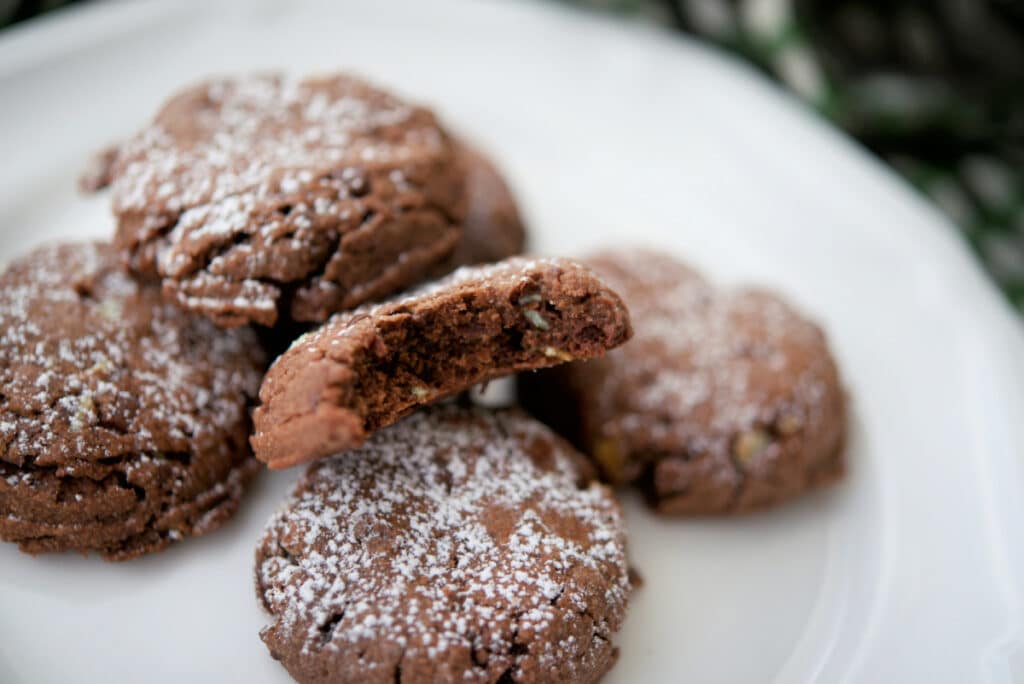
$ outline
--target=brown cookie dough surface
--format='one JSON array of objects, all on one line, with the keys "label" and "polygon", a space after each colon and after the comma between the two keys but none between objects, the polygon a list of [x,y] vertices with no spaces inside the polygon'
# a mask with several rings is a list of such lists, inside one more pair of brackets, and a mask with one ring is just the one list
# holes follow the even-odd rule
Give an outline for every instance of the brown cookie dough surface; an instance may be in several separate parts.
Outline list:
[{"label": "brown cookie dough surface", "polygon": [[298,339],[273,365],[260,387],[260,405],[254,412],[255,433],[251,441],[257,458],[274,468],[282,468],[359,446],[369,433],[390,424],[419,406],[468,389],[480,382],[521,371],[597,356],[627,340],[631,334],[628,314],[620,298],[586,268],[570,260],[513,258],[496,264],[462,268],[446,278],[396,300],[337,315],[319,329]]},{"label": "brown cookie dough surface", "polygon": [[451,143],[430,111],[402,101],[358,79],[342,75],[299,80],[274,75],[213,80],[185,90],[165,104],[152,123],[121,147],[111,173],[114,212],[118,221],[116,243],[137,275],[162,281],[164,293],[183,308],[202,313],[226,328],[249,322],[271,325],[280,320],[323,321],[332,313],[396,292],[419,280],[450,255],[459,237],[464,201],[462,171]]},{"label": "brown cookie dough surface", "polygon": [[492,412],[446,405],[419,412],[370,438],[358,452],[313,463],[285,506],[272,518],[256,551],[256,592],[274,621],[260,633],[272,654],[302,683],[538,682],[595,682],[613,665],[617,652],[611,641],[623,619],[630,591],[622,514],[608,489],[588,479],[586,460],[544,426],[517,411]]},{"label": "brown cookie dough surface", "polygon": [[259,469],[246,444],[250,425],[247,413],[258,386],[265,360],[255,335],[249,328],[227,331],[163,302],[157,287],[139,285],[124,274],[113,247],[100,243],[45,246],[15,261],[0,277],[0,537],[31,553],[68,550],[98,553],[112,560],[123,560],[163,548],[172,541],[213,530],[236,511],[244,484]]},{"label": "brown cookie dough surface", "polygon": [[662,513],[697,514],[736,512],[767,506],[838,478],[843,472],[844,398],[836,366],[821,330],[771,293],[750,289],[723,291],[714,289],[701,276],[670,257],[639,249],[596,255],[586,262],[620,292],[630,309],[636,333],[632,341],[602,358],[520,377],[521,399],[537,414],[571,438],[593,457],[607,480],[619,484],[636,481],[646,490],[654,507]]},{"label": "brown cookie dough surface", "polygon": [[514,197],[507,183],[492,161],[475,148],[463,142],[458,145],[458,152],[465,171],[466,211],[462,235],[450,261],[451,267],[495,262],[521,253],[525,245],[527,232]]},{"label": "brown cookie dough surface", "polygon": [[120,150],[120,146],[115,144],[106,147],[99,150],[91,156],[85,168],[81,173],[78,179],[78,190],[84,194],[90,194],[98,192],[108,187],[112,181],[113,170],[116,164]]}]

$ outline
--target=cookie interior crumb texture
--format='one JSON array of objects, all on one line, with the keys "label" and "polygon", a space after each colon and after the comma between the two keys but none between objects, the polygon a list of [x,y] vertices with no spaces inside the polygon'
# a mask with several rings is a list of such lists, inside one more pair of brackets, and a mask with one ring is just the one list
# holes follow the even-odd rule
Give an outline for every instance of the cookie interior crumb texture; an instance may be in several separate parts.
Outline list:
[{"label": "cookie interior crumb texture", "polygon": [[138,284],[122,273],[116,253],[107,243],[54,245],[43,247],[13,262],[0,278],[0,536],[31,553],[67,550],[92,551],[119,561],[159,549],[176,540],[215,529],[235,512],[244,485],[259,469],[248,448],[249,412],[266,361],[255,334],[247,328],[224,332],[205,319],[189,315],[162,301],[158,288]]},{"label": "cookie interior crumb texture", "polygon": [[415,408],[469,388],[479,382],[516,372],[597,356],[627,340],[631,334],[629,316],[619,297],[583,266],[569,260],[513,258],[493,265],[462,268],[447,278],[393,301],[338,315],[321,328],[297,340],[269,371],[260,390],[261,405],[254,412],[255,434],[252,441],[257,457],[277,469],[358,446],[369,433],[392,423]]},{"label": "cookie interior crumb texture", "polygon": [[763,507],[836,479],[842,475],[845,401],[837,369],[822,331],[773,293],[753,289],[717,290],[694,271],[670,257],[641,249],[601,253],[586,261],[622,295],[630,309],[636,331],[635,339],[601,359],[564,366],[520,379],[521,398],[535,413],[590,453],[606,480],[618,484],[637,482],[658,512],[683,514],[735,512]]},{"label": "cookie interior crumb texture", "polygon": [[162,281],[165,295],[185,309],[200,312],[226,328],[249,322],[271,325],[282,319],[322,322],[332,313],[391,294],[417,282],[451,254],[459,238],[464,203],[463,172],[450,141],[430,111],[405,102],[358,79],[343,75],[303,79],[271,75],[211,80],[182,91],[163,106],[152,123],[123,145],[111,170],[112,202],[118,225],[115,242],[137,275]]},{"label": "cookie interior crumb texture", "polygon": [[623,620],[630,589],[623,523],[618,505],[607,488],[589,479],[587,461],[548,429],[516,410],[495,412],[444,405],[426,409],[373,436],[358,452],[313,463],[288,501],[270,521],[256,554],[256,592],[274,621],[260,633],[272,654],[301,682],[595,682],[611,667],[617,654],[611,640]]}]

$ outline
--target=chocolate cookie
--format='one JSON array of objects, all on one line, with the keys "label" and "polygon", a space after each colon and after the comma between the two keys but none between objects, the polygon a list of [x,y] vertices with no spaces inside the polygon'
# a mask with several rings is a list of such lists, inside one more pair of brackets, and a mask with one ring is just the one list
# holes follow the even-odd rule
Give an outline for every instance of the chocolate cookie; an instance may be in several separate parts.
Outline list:
[{"label": "chocolate cookie", "polygon": [[78,179],[78,190],[85,194],[95,193],[108,187],[112,181],[113,171],[120,153],[120,145],[110,145],[99,150],[90,158],[86,167],[81,173]]},{"label": "chocolate cookie", "polygon": [[31,553],[70,550],[98,553],[111,560],[123,560],[163,548],[172,541],[213,530],[236,511],[243,486],[260,468],[248,449],[248,406],[254,398],[265,360],[251,329],[226,331],[161,301],[159,288],[139,285],[122,273],[115,250],[107,244],[66,244],[41,248],[12,263],[0,277],[0,537]]},{"label": "chocolate cookie", "polygon": [[491,412],[448,405],[422,411],[375,435],[358,452],[313,463],[288,502],[272,519],[256,552],[256,593],[275,620],[260,633],[270,652],[302,683],[595,682],[612,666],[617,655],[611,639],[621,625],[630,591],[623,524],[618,506],[606,487],[587,480],[585,460],[546,428],[518,411]]},{"label": "chocolate cookie", "polygon": [[[466,180],[466,204],[468,208],[460,240],[452,256],[437,267],[431,274],[433,278],[441,278],[461,266],[496,262],[522,252],[526,238],[526,230],[511,192],[495,166],[477,150],[460,142],[458,149]],[[261,337],[272,358],[283,352],[298,337],[311,329],[311,323],[282,322],[272,328],[259,328]],[[99,161],[94,166],[101,166]]]},{"label": "chocolate cookie", "polygon": [[122,147],[112,170],[113,207],[118,223],[116,243],[137,275],[162,279],[165,295],[187,310],[197,311],[228,327],[250,322],[272,325],[280,318],[323,322],[330,314],[396,292],[417,281],[450,255],[459,237],[464,203],[463,173],[453,147],[430,111],[404,102],[355,78],[340,75],[297,80],[274,75],[210,81],[185,90],[167,102],[151,124]]},{"label": "chocolate cookie", "polygon": [[396,300],[337,315],[319,329],[300,338],[273,364],[260,389],[260,405],[254,413],[255,433],[251,440],[256,456],[273,468],[282,468],[359,446],[368,434],[395,421],[419,406],[467,389],[480,382],[516,372],[599,355],[630,338],[629,315],[618,296],[582,265],[567,260],[514,258],[493,265],[463,268],[439,282]]},{"label": "chocolate cookie", "polygon": [[616,484],[639,482],[659,513],[691,514],[735,512],[766,506],[836,479],[843,473],[844,398],[837,370],[822,331],[772,294],[757,290],[717,291],[693,271],[669,257],[637,250],[600,254],[586,261],[621,293],[631,312],[637,335],[630,343],[598,360],[572,364],[519,378],[521,401],[593,456],[606,479]]},{"label": "chocolate cookie", "polygon": [[521,253],[525,247],[526,231],[514,197],[505,180],[492,162],[476,149],[464,143],[459,143],[458,150],[465,173],[466,198],[466,215],[461,238],[451,258],[449,270],[458,266],[495,262]]}]

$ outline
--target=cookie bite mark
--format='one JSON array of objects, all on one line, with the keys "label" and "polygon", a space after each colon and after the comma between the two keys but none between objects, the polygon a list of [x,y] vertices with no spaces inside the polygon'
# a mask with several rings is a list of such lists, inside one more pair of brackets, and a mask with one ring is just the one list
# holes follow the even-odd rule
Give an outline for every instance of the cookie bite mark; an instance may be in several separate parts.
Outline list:
[{"label": "cookie bite mark", "polygon": [[351,76],[337,75],[297,80],[277,75],[211,80],[181,92],[164,105],[152,123],[123,146],[112,169],[112,200],[118,227],[115,242],[132,271],[139,277],[162,281],[165,294],[180,307],[203,314],[225,328],[249,322],[271,325],[281,320],[323,321],[331,314],[399,291],[418,281],[450,255],[459,238],[464,203],[463,172],[449,140],[430,111],[405,102]]},{"label": "cookie bite mark", "polygon": [[591,362],[567,365],[519,378],[520,398],[530,410],[568,437],[590,455],[608,482],[639,485],[656,511],[667,514],[724,514],[764,508],[840,478],[843,472],[843,446],[846,421],[845,400],[838,371],[822,330],[773,293],[755,289],[717,290],[690,268],[663,254],[628,249],[596,255],[586,261],[621,293],[630,309],[637,335],[629,344]]},{"label": "cookie bite mark", "polygon": [[628,313],[620,298],[584,266],[568,260],[516,258],[488,266],[462,268],[443,280],[393,301],[337,315],[317,330],[298,339],[268,372],[260,391],[261,404],[254,413],[255,433],[251,440],[257,457],[272,468],[283,468],[359,446],[368,434],[393,423],[416,407],[467,389],[475,384],[504,375],[598,356],[628,340],[632,333]]},{"label": "cookie bite mark", "polygon": [[256,593],[273,620],[260,634],[270,652],[298,682],[456,682],[589,683],[598,681],[616,661],[614,638],[622,623],[631,591],[621,510],[608,488],[590,480],[587,461],[550,430],[516,410],[494,412],[446,405],[431,407],[373,435],[358,452],[312,463],[289,499],[269,523],[256,551]]}]

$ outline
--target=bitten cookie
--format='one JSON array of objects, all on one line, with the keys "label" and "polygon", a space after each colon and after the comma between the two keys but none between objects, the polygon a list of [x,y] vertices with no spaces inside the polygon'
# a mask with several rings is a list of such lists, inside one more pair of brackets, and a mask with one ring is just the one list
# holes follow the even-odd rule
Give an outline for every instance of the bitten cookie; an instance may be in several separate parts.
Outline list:
[{"label": "bitten cookie", "polygon": [[402,101],[353,77],[337,75],[299,80],[278,76],[254,76],[210,81],[185,90],[165,104],[152,123],[121,147],[111,172],[113,205],[118,224],[115,242],[135,274],[161,280],[165,295],[187,310],[200,312],[226,328],[249,322],[271,325],[282,319],[323,322],[330,314],[396,292],[419,280],[450,256],[459,238],[464,202],[463,173],[452,144],[430,111]]},{"label": "bitten cookie", "polygon": [[836,366],[821,330],[772,294],[757,290],[719,291],[711,287],[700,275],[669,257],[638,249],[599,254],[586,261],[621,293],[630,310],[637,335],[630,343],[600,359],[568,365],[519,378],[521,399],[531,410],[579,444],[597,462],[605,479],[616,484],[638,482],[658,512],[673,514],[701,514],[739,512],[772,504],[838,478],[843,473],[844,397]]},{"label": "bitten cookie", "polygon": [[253,401],[265,362],[254,333],[248,328],[226,331],[161,301],[159,288],[139,285],[122,273],[115,251],[107,244],[66,244],[41,248],[12,263],[0,277],[0,537],[31,553],[70,550],[98,553],[111,560],[123,560],[160,549],[184,536],[201,534],[219,527],[237,509],[243,486],[260,468],[248,449],[248,406]]},{"label": "bitten cookie", "polygon": [[521,371],[599,355],[627,340],[631,334],[628,313],[619,297],[585,267],[569,260],[513,258],[496,264],[462,268],[446,278],[396,300],[337,315],[319,329],[300,338],[273,364],[260,389],[260,405],[254,412],[255,433],[251,440],[257,458],[274,468],[282,468],[359,446],[367,435],[394,422],[417,407],[462,391],[480,382]]},{"label": "bitten cookie", "polygon": [[466,202],[466,214],[461,238],[451,258],[449,270],[458,266],[495,262],[522,253],[526,240],[526,229],[513,195],[505,180],[493,163],[478,150],[465,143],[459,143],[458,152],[465,172]]},{"label": "bitten cookie", "polygon": [[595,682],[614,664],[617,653],[611,639],[622,623],[630,591],[622,516],[610,491],[587,478],[587,461],[548,429],[517,411],[491,412],[448,405],[426,409],[375,435],[358,452],[313,463],[285,506],[272,518],[256,553],[256,592],[274,621],[260,633],[271,652],[298,682],[308,683]]}]

